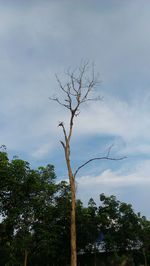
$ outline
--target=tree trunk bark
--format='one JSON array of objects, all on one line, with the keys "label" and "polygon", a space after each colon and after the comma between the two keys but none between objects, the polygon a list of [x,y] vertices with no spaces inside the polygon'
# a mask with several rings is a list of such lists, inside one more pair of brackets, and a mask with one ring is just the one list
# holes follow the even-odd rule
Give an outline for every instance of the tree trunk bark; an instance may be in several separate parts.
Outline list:
[{"label": "tree trunk bark", "polygon": [[76,241],[76,191],[75,182],[71,167],[70,163],[69,152],[69,146],[66,150],[66,159],[68,171],[69,181],[70,181],[71,195],[71,266],[77,266],[77,258]]},{"label": "tree trunk bark", "polygon": [[71,199],[72,197],[71,206],[71,266],[77,266],[77,260],[76,243],[76,202],[75,187],[75,183],[73,178],[71,187]]},{"label": "tree trunk bark", "polygon": [[28,254],[27,250],[25,250],[24,257],[24,266],[27,266],[27,262]]},{"label": "tree trunk bark", "polygon": [[147,266],[148,266],[147,261],[146,255],[145,248],[143,248],[143,252],[144,260],[144,265]]}]

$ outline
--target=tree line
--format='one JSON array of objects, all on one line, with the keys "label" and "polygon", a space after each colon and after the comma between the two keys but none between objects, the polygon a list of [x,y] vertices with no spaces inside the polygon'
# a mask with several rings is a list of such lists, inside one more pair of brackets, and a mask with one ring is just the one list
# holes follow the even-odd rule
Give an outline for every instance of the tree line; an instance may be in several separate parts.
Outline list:
[{"label": "tree line", "polygon": [[[16,157],[9,161],[7,151],[0,151],[0,265],[12,266],[27,265],[37,266],[40,265],[46,266],[50,265],[54,266],[69,265],[70,259],[70,226],[71,196],[70,185],[64,181],[58,182],[55,175],[54,166],[50,165],[36,169],[32,169],[29,163]],[[143,216],[139,213],[135,213],[131,205],[117,200],[115,196],[107,196],[100,193],[100,200],[98,206],[93,199],[89,199],[88,205],[86,208],[80,199],[76,199],[76,211],[77,215],[76,219],[77,233],[77,253],[79,258],[95,254],[103,254],[108,255],[113,254],[114,258],[118,259],[127,253],[131,253],[135,252],[144,265],[149,265],[150,255],[150,222]],[[79,259],[78,264],[82,261]]]}]

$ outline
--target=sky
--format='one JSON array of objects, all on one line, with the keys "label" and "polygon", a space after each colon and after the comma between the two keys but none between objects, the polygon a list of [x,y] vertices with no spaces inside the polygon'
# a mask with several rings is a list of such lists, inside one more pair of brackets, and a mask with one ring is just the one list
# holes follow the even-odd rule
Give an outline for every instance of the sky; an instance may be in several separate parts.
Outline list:
[{"label": "sky", "polygon": [[110,145],[114,145],[110,154],[115,157],[124,156],[128,157],[121,161],[96,161],[81,170],[77,177],[77,195],[86,205],[91,196],[99,204],[99,194],[114,195],[120,200],[132,204],[135,211],[150,218],[150,210],[149,206],[150,196],[149,190],[150,186],[150,15],[150,2],[137,0],[116,1],[86,0],[34,0],[26,1],[22,0],[6,1],[0,0],[0,94],[0,145],[6,145],[10,160],[15,155],[30,162],[33,168],[50,163],[54,165],[58,180],[67,180],[67,171],[63,151],[59,141],[63,138],[61,130],[58,126],[59,121],[64,121],[66,126],[70,115],[60,106],[49,100],[49,96],[60,93],[55,74],[59,76],[61,80],[65,80],[65,72],[68,68],[73,69],[77,68],[83,59],[95,64],[95,71],[99,73],[101,82],[98,89],[103,101],[92,102],[82,107],[81,112],[75,121],[71,150],[72,167],[74,169],[92,157],[101,156],[106,154]]}]

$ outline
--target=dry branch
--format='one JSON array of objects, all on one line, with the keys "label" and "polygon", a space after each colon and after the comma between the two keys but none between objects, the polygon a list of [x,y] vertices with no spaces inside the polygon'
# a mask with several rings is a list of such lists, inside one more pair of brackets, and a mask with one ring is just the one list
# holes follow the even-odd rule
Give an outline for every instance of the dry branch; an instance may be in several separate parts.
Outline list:
[{"label": "dry branch", "polygon": [[126,156],[117,158],[115,158],[107,156],[102,156],[104,157],[98,157],[92,158],[87,161],[78,167],[74,174],[74,176],[75,178],[80,169],[84,167],[86,165],[93,161],[98,160],[108,160],[117,161],[122,160],[126,158]]}]

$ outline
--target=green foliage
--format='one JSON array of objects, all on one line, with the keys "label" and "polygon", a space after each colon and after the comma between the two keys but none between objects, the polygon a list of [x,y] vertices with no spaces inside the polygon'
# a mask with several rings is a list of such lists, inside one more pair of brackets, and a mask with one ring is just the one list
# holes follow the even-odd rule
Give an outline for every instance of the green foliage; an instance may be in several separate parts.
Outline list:
[{"label": "green foliage", "polygon": [[[55,216],[56,208],[56,200],[54,195],[57,194],[60,189],[55,183],[55,178],[54,167],[50,165],[45,167],[41,167],[36,170],[31,169],[29,163],[19,159],[15,158],[10,162],[5,152],[0,152],[0,208],[2,219],[1,226],[3,234],[1,238],[1,252],[6,254],[5,259],[6,259],[5,264],[12,265],[23,264],[25,250],[28,251],[29,261],[32,253],[34,254],[34,249],[32,252],[32,246],[36,251],[41,250],[45,247],[45,253],[48,254],[47,247],[53,240],[56,236],[53,237],[46,233],[53,232],[52,224],[57,220]],[[37,231],[38,233],[38,237],[42,238],[40,244],[36,241],[35,243]],[[43,246],[44,240],[45,242],[44,236],[48,237],[47,243],[48,245]],[[51,244],[54,250],[55,245]],[[17,258],[17,263],[14,258]]]},{"label": "green foliage", "polygon": [[97,209],[96,204],[93,199],[90,199],[87,208],[85,208],[80,200],[77,201],[77,243],[78,251],[82,250],[90,252],[93,248],[96,240],[98,236],[98,224]]},{"label": "green foliage", "polygon": [[[56,178],[53,165],[49,165],[35,169],[31,169],[30,164],[27,162],[15,157],[10,161],[5,150],[0,152],[0,213],[1,217],[0,230],[0,265],[9,266],[23,265],[26,255],[27,257],[27,265],[37,266],[40,265],[46,266],[51,265],[66,265],[70,260],[70,221],[71,201],[70,186],[65,182],[56,183]],[[130,254],[125,253],[135,251],[138,255],[142,263],[148,264],[150,251],[150,222],[145,218],[134,212],[131,205],[117,200],[115,196],[107,196],[101,193],[100,198],[100,206],[97,206],[93,199],[90,199],[87,207],[84,207],[81,201],[77,200],[76,204],[77,216],[77,242],[78,254],[88,254],[88,256],[98,253],[100,248],[111,255],[113,265],[119,265],[126,260],[129,261]],[[102,233],[105,239],[99,238]]]},{"label": "green foliage", "polygon": [[103,232],[105,236],[105,247],[107,251],[113,251],[130,250],[136,247],[140,241],[139,237],[139,233],[141,228],[140,223],[140,217],[136,214],[134,212],[131,205],[129,204],[123,203],[117,200],[115,196],[113,196],[107,197],[103,194],[100,195],[100,200],[102,201],[102,205],[99,208],[99,215],[100,227]]}]

